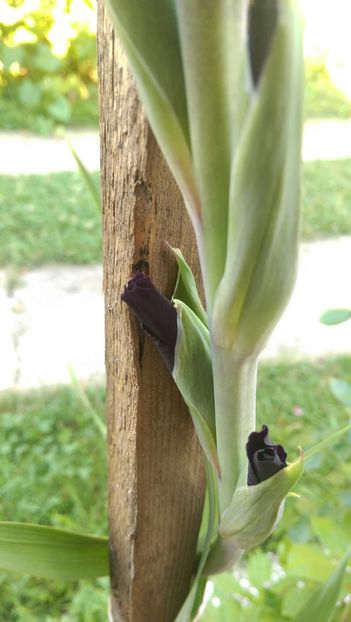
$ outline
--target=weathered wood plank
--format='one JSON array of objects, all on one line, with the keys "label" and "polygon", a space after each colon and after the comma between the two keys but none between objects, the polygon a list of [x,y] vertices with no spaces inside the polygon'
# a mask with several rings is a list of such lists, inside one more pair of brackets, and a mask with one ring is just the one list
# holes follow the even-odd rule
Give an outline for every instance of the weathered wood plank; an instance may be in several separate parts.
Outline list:
[{"label": "weathered wood plank", "polygon": [[162,360],[119,299],[124,284],[134,271],[141,269],[148,272],[162,292],[169,295],[175,283],[176,268],[165,241],[182,249],[194,271],[198,275],[198,264],[193,233],[178,190],[147,123],[122,51],[113,33],[102,2],[99,2],[98,51],[100,97],[101,175],[103,203],[104,265],[109,476],[109,522],[111,549],[111,616],[114,622],[172,622],[189,588],[204,494],[204,483],[202,457],[187,410]]}]

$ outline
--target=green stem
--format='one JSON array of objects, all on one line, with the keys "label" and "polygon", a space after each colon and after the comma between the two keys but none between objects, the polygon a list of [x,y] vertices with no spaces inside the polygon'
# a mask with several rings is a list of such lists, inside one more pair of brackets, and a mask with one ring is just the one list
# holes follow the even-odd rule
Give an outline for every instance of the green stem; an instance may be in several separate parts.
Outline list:
[{"label": "green stem", "polygon": [[222,573],[223,572],[231,570],[234,565],[240,560],[244,552],[228,539],[223,539],[219,536],[212,547],[203,570],[203,575],[208,576]]},{"label": "green stem", "polygon": [[249,434],[255,429],[256,405],[257,356],[241,358],[234,351],[219,347],[213,344],[213,366],[215,401],[217,446],[221,476],[219,482],[219,505],[220,516],[229,505],[240,476],[246,477],[247,467],[246,445]]}]

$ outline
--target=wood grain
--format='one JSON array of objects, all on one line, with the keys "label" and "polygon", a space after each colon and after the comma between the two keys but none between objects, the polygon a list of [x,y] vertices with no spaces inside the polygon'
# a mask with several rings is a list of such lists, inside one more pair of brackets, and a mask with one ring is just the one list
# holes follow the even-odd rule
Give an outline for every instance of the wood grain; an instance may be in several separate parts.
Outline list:
[{"label": "wood grain", "polygon": [[125,57],[106,16],[103,4],[99,1],[98,22],[98,54],[100,101],[101,171],[103,206],[104,267],[109,480],[109,520],[111,563],[111,618],[115,622],[173,622],[187,593],[194,564],[195,549],[204,496],[204,476],[201,452],[196,439],[189,414],[171,377],[159,355],[120,299],[123,286],[134,271],[141,269],[149,273],[162,292],[170,296],[176,277],[176,265],[165,242],[181,248],[197,276],[199,272],[194,236],[179,192],[150,130],[128,69]]}]

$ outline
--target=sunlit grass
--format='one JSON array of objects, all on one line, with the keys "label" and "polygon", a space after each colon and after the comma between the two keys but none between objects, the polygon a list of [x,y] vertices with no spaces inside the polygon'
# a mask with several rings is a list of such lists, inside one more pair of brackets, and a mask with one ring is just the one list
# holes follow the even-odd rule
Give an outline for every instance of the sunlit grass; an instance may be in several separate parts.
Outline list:
[{"label": "sunlit grass", "polygon": [[[68,172],[46,175],[0,176],[0,235],[2,242],[0,246],[0,264],[22,265],[31,266],[52,262],[89,264],[101,261],[101,215],[86,188],[79,172]],[[99,177],[97,172],[93,177],[98,185]]]}]

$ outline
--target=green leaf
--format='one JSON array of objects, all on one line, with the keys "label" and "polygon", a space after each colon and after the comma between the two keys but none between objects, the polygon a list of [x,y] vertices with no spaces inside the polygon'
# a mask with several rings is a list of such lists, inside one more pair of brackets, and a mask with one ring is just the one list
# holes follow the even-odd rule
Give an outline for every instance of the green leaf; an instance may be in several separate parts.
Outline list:
[{"label": "green leaf", "polygon": [[218,473],[219,469],[215,438],[215,413],[209,332],[202,322],[188,306],[181,301],[175,300],[178,318],[178,325],[173,374],[174,379],[190,411],[199,441],[207,457]]},{"label": "green leaf", "polygon": [[194,176],[190,148],[187,109],[182,62],[174,4],[171,0],[167,2],[160,0],[145,0],[142,4],[137,0],[106,0],[112,20],[127,54],[141,98],[145,107],[151,126],[185,199],[188,208],[192,217],[197,220],[199,212],[199,202]]},{"label": "green leaf", "polygon": [[201,212],[203,245],[204,285],[207,291],[207,303],[211,306],[217,286],[223,274],[226,253],[229,186],[231,164],[242,127],[242,122],[247,110],[248,78],[246,69],[247,57],[246,38],[242,36],[244,4],[241,0],[233,2],[226,0],[219,0],[208,2],[201,0],[177,0],[175,3],[177,12],[185,79],[192,152],[195,173],[201,199]]},{"label": "green leaf", "polygon": [[59,58],[53,55],[50,48],[47,44],[43,43],[38,43],[35,47],[35,54],[33,58],[33,63],[35,67],[46,74],[54,73],[58,71],[62,64]]},{"label": "green leaf", "polygon": [[341,323],[346,321],[351,318],[351,310],[344,308],[338,308],[334,309],[331,309],[324,312],[320,318],[320,322],[326,325],[333,325]]},{"label": "green leaf", "polygon": [[334,519],[328,516],[321,516],[315,515],[310,518],[313,531],[320,541],[324,548],[330,551],[337,556],[342,556],[349,545],[351,538],[351,529],[344,525],[340,524]]},{"label": "green leaf", "polygon": [[[139,0],[109,0],[108,7],[118,31],[122,30],[122,40],[128,55],[132,45],[134,49],[132,54],[137,53],[143,61],[144,66],[148,69],[159,89],[167,96],[168,100],[178,119],[184,135],[188,137],[188,120],[184,81],[183,68],[175,10],[173,1],[155,0],[146,0],[141,4]],[[127,32],[127,41],[123,40]]]},{"label": "green leaf", "polygon": [[25,78],[20,84],[18,91],[18,97],[20,102],[25,108],[32,109],[36,107],[40,103],[42,92],[40,86],[28,78]]},{"label": "green leaf", "polygon": [[87,188],[94,202],[100,215],[101,209],[101,202],[100,191],[96,186],[92,175],[87,169],[78,155],[73,145],[68,141],[67,141],[72,154],[75,160],[79,170],[85,182]]},{"label": "green leaf", "polygon": [[295,543],[291,545],[288,554],[285,569],[289,576],[293,576],[300,580],[325,581],[333,568],[331,560],[324,555],[320,546],[309,544],[297,544]]},{"label": "green leaf", "polygon": [[219,532],[223,541],[229,540],[239,548],[245,550],[261,544],[272,532],[282,510],[282,503],[291,489],[299,480],[303,472],[304,464],[302,452],[300,457],[270,478],[254,486],[239,486],[235,491],[231,503],[220,519]]},{"label": "green leaf", "polygon": [[346,554],[330,577],[326,583],[314,591],[307,602],[297,614],[295,618],[295,622],[310,622],[313,620],[318,620],[318,622],[330,622],[334,613],[335,606],[338,598],[350,554],[348,551]]},{"label": "green leaf", "polygon": [[0,569],[4,571],[11,571],[41,577],[65,580],[75,580],[108,575],[108,539],[104,537],[91,536],[45,526],[12,522],[0,522]]},{"label": "green leaf", "polygon": [[332,378],[330,382],[330,387],[333,394],[336,399],[340,401],[343,405],[347,407],[351,407],[351,384],[347,382],[337,378]]},{"label": "green leaf", "polygon": [[346,433],[351,430],[351,423],[343,428],[334,433],[333,433],[314,446],[307,450],[304,454],[305,463],[326,447],[335,442]]},{"label": "green leaf", "polygon": [[[213,578],[213,584],[214,588],[212,597],[208,603],[202,616],[201,617],[201,622],[235,622],[242,619],[241,616],[241,604],[234,598],[237,596],[239,586],[232,574],[224,573]],[[214,606],[213,599],[217,600],[217,606]],[[247,598],[247,593],[245,595]]]},{"label": "green leaf", "polygon": [[286,619],[290,620],[295,617],[297,613],[307,601],[309,597],[309,594],[306,589],[301,589],[300,584],[296,585],[298,581],[294,581],[294,584],[284,591],[281,606],[281,612],[283,619],[288,618]]},{"label": "green leaf", "polygon": [[68,369],[72,385],[75,389],[80,400],[85,409],[85,412],[90,415],[91,419],[100,435],[104,441],[106,441],[107,435],[107,428],[106,423],[101,417],[97,411],[92,405],[87,394],[77,376],[72,368]]},{"label": "green leaf", "polygon": [[295,280],[298,242],[300,194],[300,160],[301,144],[303,67],[300,17],[295,0],[282,0],[278,3],[279,13],[277,26],[255,99],[249,110],[233,162],[230,187],[227,253],[225,271],[217,292],[213,316],[213,333],[215,342],[225,348],[233,348],[241,356],[248,356],[261,350],[287,303]]},{"label": "green leaf", "polygon": [[178,274],[174,292],[173,298],[181,301],[184,303],[193,311],[206,327],[208,327],[207,316],[206,312],[202,304],[197,288],[195,280],[190,268],[186,262],[184,257],[180,249],[174,248],[171,247],[176,259],[178,266]]},{"label": "green leaf", "polygon": [[16,62],[22,65],[24,61],[25,55],[25,49],[23,45],[19,45],[12,47],[2,44],[0,47],[0,52],[1,58],[3,65],[4,70],[8,71],[12,63]]},{"label": "green leaf", "polygon": [[48,107],[47,109],[51,117],[53,117],[56,121],[65,123],[69,121],[71,117],[71,105],[69,101],[66,97],[62,96],[58,96]]},{"label": "green leaf", "polygon": [[191,615],[191,619],[193,619],[196,615],[201,605],[203,600],[207,582],[207,577],[202,577],[198,578],[196,592],[193,604]]},{"label": "green leaf", "polygon": [[199,595],[203,587],[203,579],[202,574],[210,549],[211,543],[215,529],[218,513],[218,495],[217,491],[216,480],[213,469],[208,461],[205,459],[206,480],[207,484],[208,504],[208,518],[206,535],[203,548],[191,589],[182,607],[177,616],[175,622],[191,622],[193,612],[196,607]]},{"label": "green leaf", "polygon": [[272,562],[270,558],[263,552],[259,550],[250,555],[247,566],[247,572],[250,583],[261,590],[265,583],[271,579],[272,571]]}]

